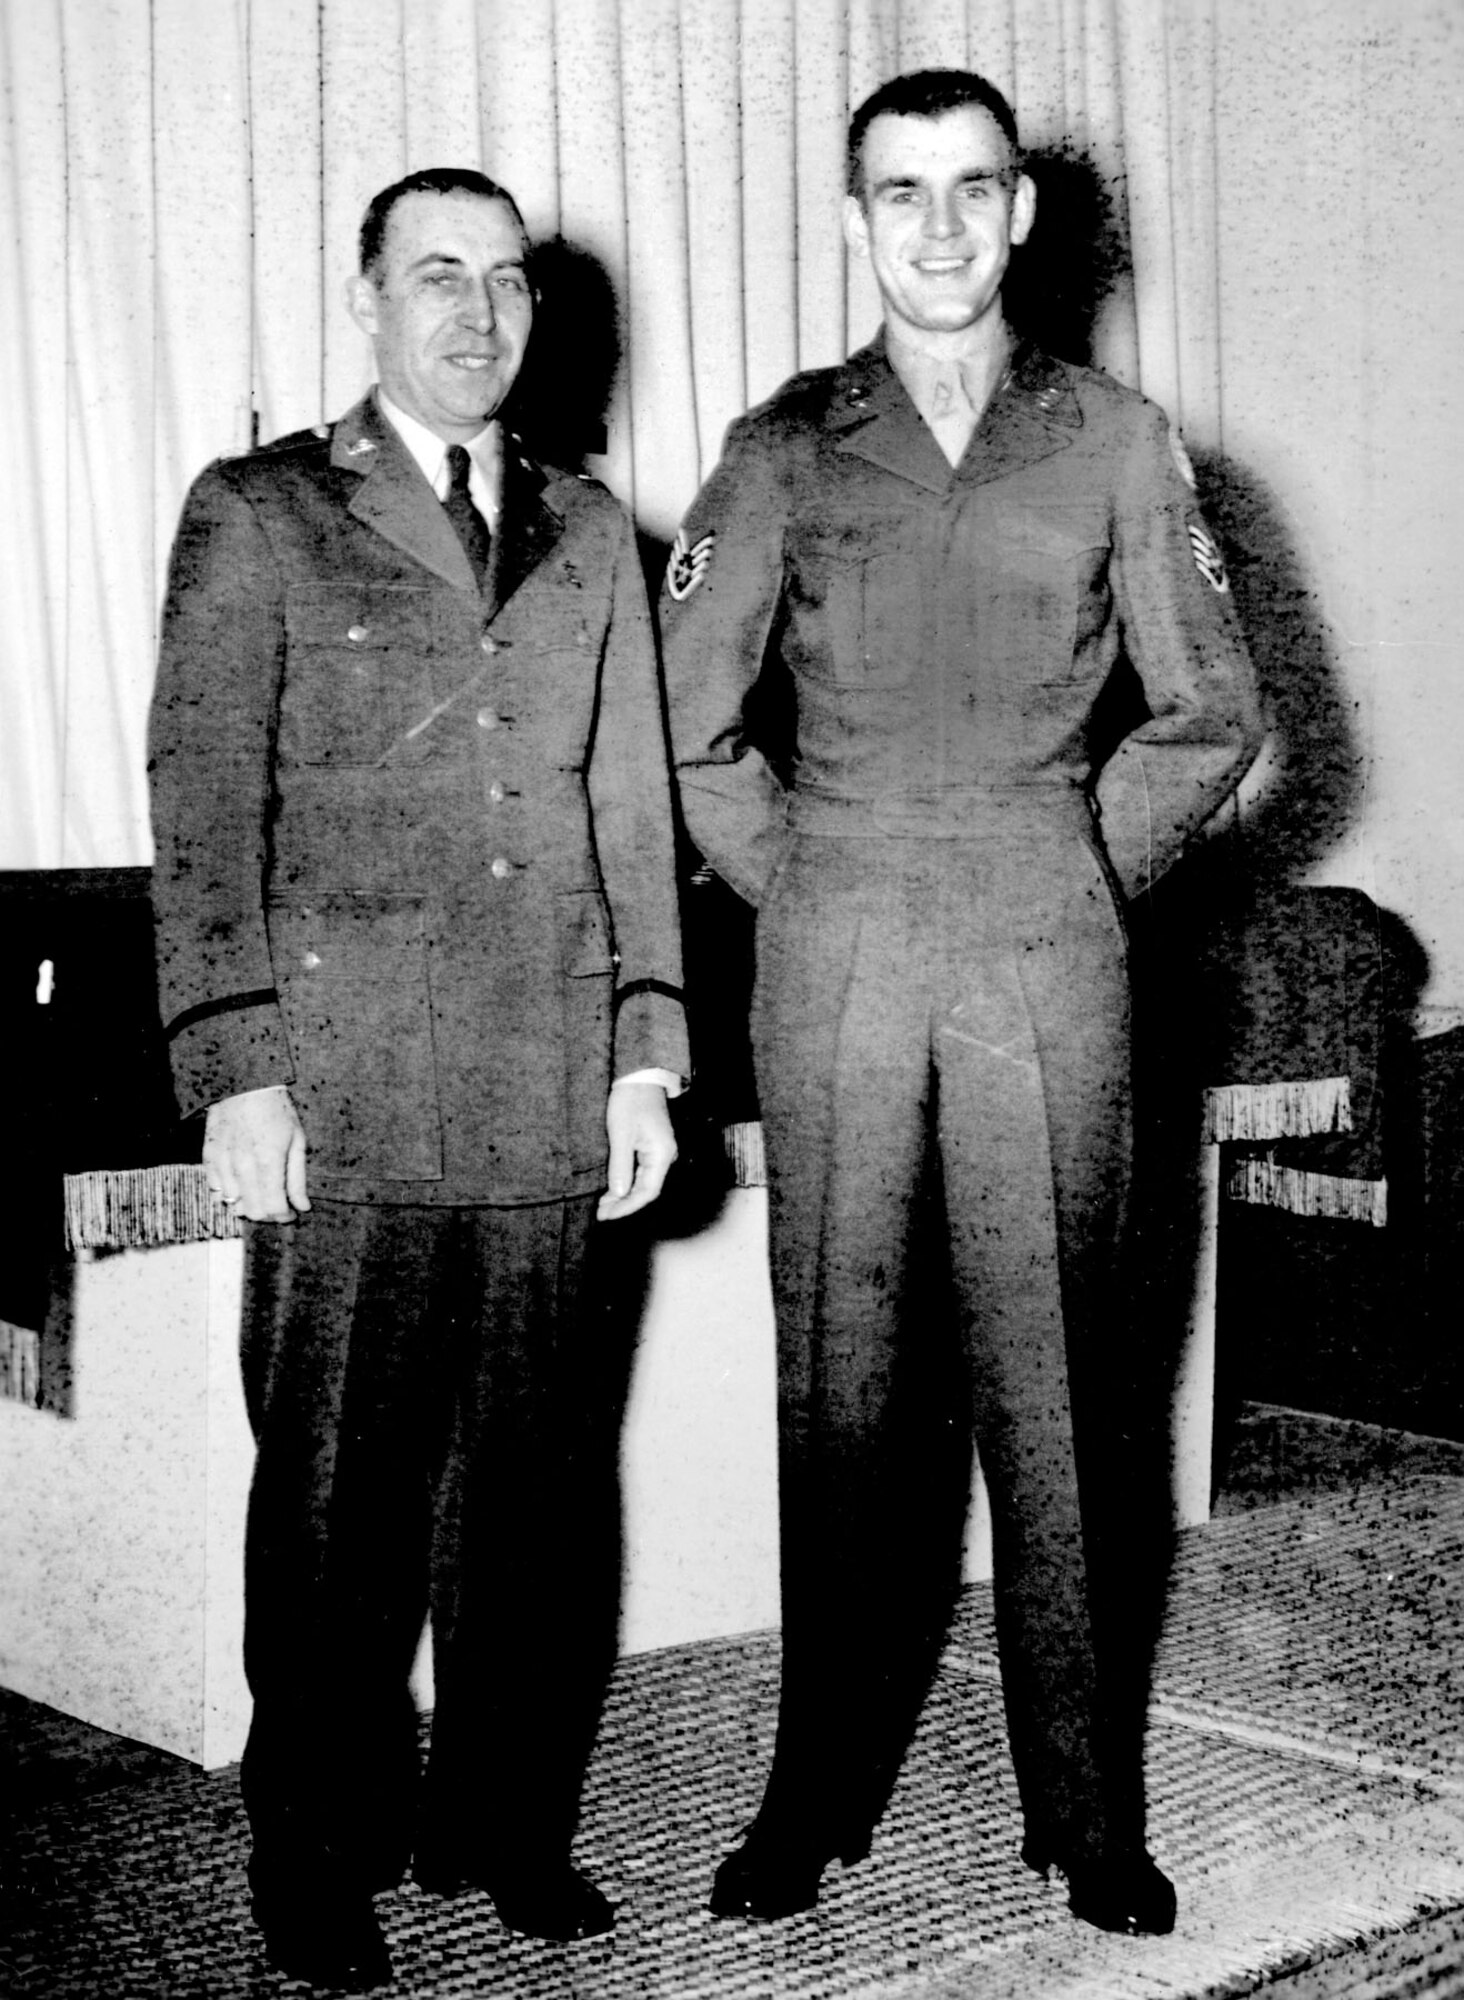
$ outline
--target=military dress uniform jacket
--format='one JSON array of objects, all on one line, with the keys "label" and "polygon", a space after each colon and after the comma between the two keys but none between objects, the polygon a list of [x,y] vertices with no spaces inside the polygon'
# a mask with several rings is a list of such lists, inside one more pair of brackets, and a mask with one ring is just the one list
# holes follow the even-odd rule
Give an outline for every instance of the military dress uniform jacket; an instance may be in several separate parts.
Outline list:
[{"label": "military dress uniform jacket", "polygon": [[[661,611],[672,733],[687,827],[708,861],[748,900],[758,903],[794,830],[878,835],[959,832],[1000,798],[1058,811],[1086,794],[1117,882],[1130,897],[1156,877],[1240,779],[1262,738],[1257,695],[1220,554],[1198,511],[1187,461],[1158,407],[1101,374],[1024,350],[953,472],[886,358],[882,338],[840,367],[800,374],[730,428],[723,458],[696,500],[676,542]],[[1116,744],[1102,744],[1103,698],[1124,655],[1137,673],[1149,714]],[[786,764],[763,718],[797,716]]]},{"label": "military dress uniform jacket", "polygon": [[482,593],[446,512],[370,396],[339,422],[206,469],[190,491],[172,559],[151,733],[159,983],[183,1114],[228,1095],[274,1084],[288,1085],[306,1128],[311,1192],[346,1200],[518,1204],[589,1194],[604,1183],[606,1094],[613,1075],[648,1067],[687,1072],[664,728],[649,619],[632,530],[620,507],[592,482],[532,465],[506,439],[502,520]]}]

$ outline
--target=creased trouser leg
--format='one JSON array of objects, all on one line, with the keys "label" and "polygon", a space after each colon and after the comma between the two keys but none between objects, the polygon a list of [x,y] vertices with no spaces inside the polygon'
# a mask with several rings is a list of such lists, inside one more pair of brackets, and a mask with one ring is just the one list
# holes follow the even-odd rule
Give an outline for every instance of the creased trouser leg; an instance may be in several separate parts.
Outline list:
[{"label": "creased trouser leg", "polygon": [[977,1445],[992,1504],[996,1611],[1009,1735],[1029,1835],[1066,1851],[1100,1851],[1113,1837],[1104,1767],[1108,1746],[1093,1620],[1091,1550],[1079,1493],[1070,1348],[1087,1337],[1093,1303],[1111,1341],[1125,1338],[1117,1318],[1122,1208],[1129,1156],[1126,995],[1120,958],[1071,908],[1056,935],[972,957],[967,987],[938,1025],[939,1133],[955,1284],[971,1372]]},{"label": "creased trouser leg", "polygon": [[917,1603],[911,1576],[911,1461],[893,1448],[904,1355],[934,1333],[921,1303],[929,1294],[909,1262],[911,1206],[921,1188],[943,1184],[950,1270],[979,1447],[993,1498],[1000,1638],[1014,1762],[1030,1830],[1095,1850],[1109,1839],[1102,1714],[1069,1389],[1068,1338],[1087,1338],[1078,1291],[1095,1287],[1113,1308],[1129,1143],[1126,992],[1121,935],[1089,855],[1070,838],[1048,854],[1015,939],[1009,917],[1016,869],[990,866],[966,843],[806,842],[796,848],[759,930],[759,991],[753,1026],[770,1167],[773,1267],[779,1319],[784,1671],[777,1753],[764,1811],[824,1844],[866,1814],[909,1736],[931,1650],[931,1596]]},{"label": "creased trouser leg", "polygon": [[406,1682],[430,1598],[434,1625],[434,1749],[422,1812],[427,1828],[456,1840],[469,1823],[477,1846],[533,1837],[567,1846],[615,1638],[619,1524],[614,1441],[620,1415],[602,1359],[589,1376],[574,1365],[587,1334],[577,1311],[592,1204],[456,1212],[318,1202],[301,1225],[250,1231],[243,1363],[257,1450],[246,1554],[246,1661],[255,1711],[241,1777],[255,1835],[255,1871],[336,1866],[354,1883],[397,1880],[410,1854],[419,1802],[416,1720]]},{"label": "creased trouser leg", "polygon": [[510,1210],[513,1253],[506,1256],[502,1225],[477,1233],[482,1320],[474,1341],[485,1358],[458,1401],[437,1507],[432,1610],[436,1695],[423,1822],[425,1837],[458,1853],[470,1870],[566,1859],[616,1643],[620,1565],[618,1438],[629,1352],[624,1312],[583,1298],[592,1201],[566,1207]]}]

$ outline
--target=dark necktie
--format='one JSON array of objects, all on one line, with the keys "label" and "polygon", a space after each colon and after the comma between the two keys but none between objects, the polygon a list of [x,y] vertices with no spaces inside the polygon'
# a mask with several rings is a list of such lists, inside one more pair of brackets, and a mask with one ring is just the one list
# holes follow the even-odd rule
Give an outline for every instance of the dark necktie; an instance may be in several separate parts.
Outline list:
[{"label": "dark necktie", "polygon": [[481,588],[488,572],[491,538],[489,527],[472,499],[469,486],[471,459],[466,447],[460,444],[448,445],[446,456],[450,479],[449,490],[443,504],[468,557]]}]

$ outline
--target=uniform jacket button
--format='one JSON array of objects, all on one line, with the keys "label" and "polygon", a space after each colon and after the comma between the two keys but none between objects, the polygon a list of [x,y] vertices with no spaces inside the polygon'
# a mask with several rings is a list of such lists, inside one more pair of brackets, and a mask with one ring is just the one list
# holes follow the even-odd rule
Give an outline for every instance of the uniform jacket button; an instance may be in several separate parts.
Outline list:
[{"label": "uniform jacket button", "polygon": [[480,645],[483,652],[492,657],[499,649],[498,643],[490,633],[485,633],[481,636]]},{"label": "uniform jacket button", "polygon": [[368,635],[369,628],[360,624],[353,624],[348,630],[346,637],[353,642],[359,643],[365,640]]},{"label": "uniform jacket button", "polygon": [[502,803],[506,796],[505,789],[501,782],[495,781],[489,787],[489,798],[494,803]]},{"label": "uniform jacket button", "polygon": [[478,710],[476,719],[478,726],[485,730],[491,730],[499,726],[500,718],[496,710],[490,707],[485,707]]},{"label": "uniform jacket button", "polygon": [[494,878],[501,880],[507,878],[513,871],[512,862],[501,856],[494,859],[491,864],[490,871]]},{"label": "uniform jacket button", "polygon": [[313,970],[319,967],[322,962],[320,954],[312,950],[308,950],[302,955],[301,963],[305,970]]}]

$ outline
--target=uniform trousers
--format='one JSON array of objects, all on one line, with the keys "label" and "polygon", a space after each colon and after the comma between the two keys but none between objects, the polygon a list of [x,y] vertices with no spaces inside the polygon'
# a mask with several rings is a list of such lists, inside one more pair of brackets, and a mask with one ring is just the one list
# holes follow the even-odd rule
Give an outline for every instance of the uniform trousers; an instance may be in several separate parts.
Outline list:
[{"label": "uniform trousers", "polygon": [[[910,1502],[923,1454],[898,1445],[902,1371],[916,1352],[949,1337],[958,1357],[955,1420],[973,1430],[993,1509],[996,1618],[1009,1737],[1028,1842],[1046,1852],[1082,1858],[1141,1840],[1142,1801],[1130,1666],[1113,1643],[1097,1570],[1102,1538],[1088,1495],[1105,1476],[1103,1424],[1074,1422],[1114,1343],[1122,1343],[1120,1267],[1131,1153],[1130,1008],[1124,925],[1081,798],[993,817],[997,824],[924,837],[797,836],[758,918],[753,1043],[769,1168],[772,1269],[778,1322],[783,1668],[777,1746],[759,1825],[825,1854],[860,1848],[893,1783],[933,1669],[944,1621],[919,1594],[921,1538],[937,1531]],[[939,1225],[922,1237],[915,1226],[927,1190]]]},{"label": "uniform trousers", "polygon": [[[242,1373],[258,1449],[247,1523],[245,1665],[255,1706],[241,1776],[255,1843],[250,1875],[258,1894],[297,1892],[323,1876],[368,1892],[399,1881],[413,1853],[472,1875],[565,1860],[616,1644],[620,1561],[617,1446],[636,1317],[630,1303],[587,1305],[594,1199],[516,1208],[432,1208],[317,1201],[293,1226],[248,1226]],[[423,1775],[408,1673],[430,1612],[435,1695],[429,1757]]]}]

